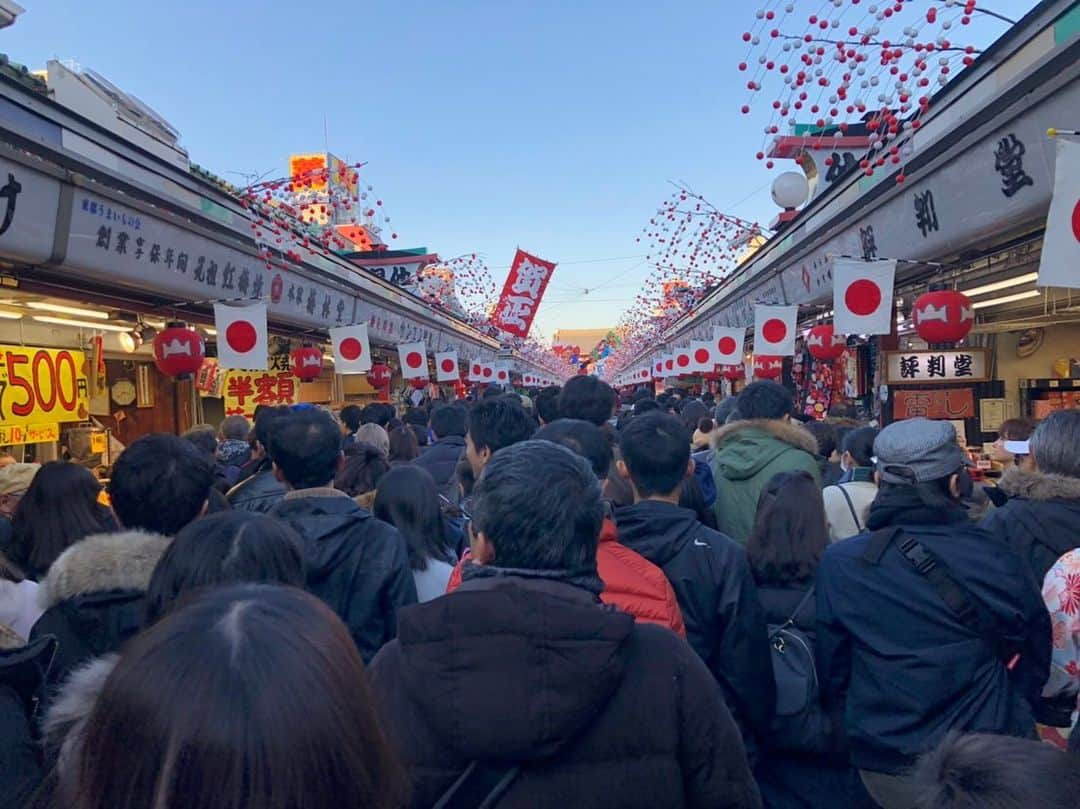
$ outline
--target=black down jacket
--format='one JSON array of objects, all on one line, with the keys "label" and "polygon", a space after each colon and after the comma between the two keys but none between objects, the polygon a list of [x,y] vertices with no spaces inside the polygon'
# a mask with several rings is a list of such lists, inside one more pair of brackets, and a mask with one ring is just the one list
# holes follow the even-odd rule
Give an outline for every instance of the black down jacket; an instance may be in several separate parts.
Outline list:
[{"label": "black down jacket", "polygon": [[413,463],[429,472],[434,480],[440,492],[456,502],[457,497],[453,496],[450,490],[454,483],[456,467],[466,450],[466,442],[464,437],[458,436],[450,436],[438,440],[430,446],[425,448]]}]

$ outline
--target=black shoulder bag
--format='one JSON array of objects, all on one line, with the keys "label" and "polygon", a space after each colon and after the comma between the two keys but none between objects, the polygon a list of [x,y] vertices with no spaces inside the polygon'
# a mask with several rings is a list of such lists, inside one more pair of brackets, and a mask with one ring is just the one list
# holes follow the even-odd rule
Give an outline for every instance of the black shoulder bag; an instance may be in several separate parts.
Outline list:
[{"label": "black shoulder bag", "polygon": [[473,761],[434,805],[433,809],[492,809],[498,802],[519,774],[521,767],[514,765],[502,765]]}]

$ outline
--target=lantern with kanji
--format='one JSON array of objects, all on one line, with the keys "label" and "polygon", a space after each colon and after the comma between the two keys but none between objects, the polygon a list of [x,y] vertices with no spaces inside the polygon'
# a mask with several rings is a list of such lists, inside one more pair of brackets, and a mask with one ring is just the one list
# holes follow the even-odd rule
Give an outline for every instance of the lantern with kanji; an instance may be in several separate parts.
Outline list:
[{"label": "lantern with kanji", "polygon": [[755,355],[753,365],[753,369],[754,377],[758,379],[775,379],[781,376],[783,367],[783,358],[779,356],[763,355]]},{"label": "lantern with kanji", "polygon": [[823,324],[812,327],[806,341],[809,352],[814,359],[824,361],[834,361],[842,355],[846,348],[846,336],[836,334],[832,324]]},{"label": "lantern with kanji", "polygon": [[307,382],[318,378],[322,372],[323,360],[322,349],[312,346],[303,346],[290,350],[290,368],[293,374],[301,380]]},{"label": "lantern with kanji", "polygon": [[156,366],[162,373],[180,380],[189,378],[199,370],[205,356],[205,347],[203,337],[195,330],[182,322],[171,322],[153,338],[153,347]]},{"label": "lantern with kanji", "polygon": [[722,366],[721,376],[729,381],[733,382],[745,379],[745,366],[742,364],[731,364]]},{"label": "lantern with kanji", "polygon": [[381,362],[372,366],[366,375],[368,383],[373,387],[378,389],[387,386],[391,380],[391,371],[389,367]]},{"label": "lantern with kanji", "polygon": [[925,293],[915,301],[912,312],[913,323],[916,333],[930,345],[956,343],[964,339],[972,329],[975,319],[974,308],[969,298],[960,291],[948,289],[939,289]]},{"label": "lantern with kanji", "polygon": [[429,384],[429,380],[426,378],[410,378],[408,381],[412,388],[416,390],[424,390]]}]

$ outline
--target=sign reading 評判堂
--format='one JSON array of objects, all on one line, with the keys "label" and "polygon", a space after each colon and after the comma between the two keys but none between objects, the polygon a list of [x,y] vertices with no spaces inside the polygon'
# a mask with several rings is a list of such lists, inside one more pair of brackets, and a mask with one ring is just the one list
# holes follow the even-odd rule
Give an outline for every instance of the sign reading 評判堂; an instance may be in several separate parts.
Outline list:
[{"label": "sign reading \u8a55\u5224\u5802", "polygon": [[985,349],[957,349],[941,351],[930,351],[886,352],[887,383],[893,385],[920,383],[963,382],[978,382],[987,380],[987,357]]}]

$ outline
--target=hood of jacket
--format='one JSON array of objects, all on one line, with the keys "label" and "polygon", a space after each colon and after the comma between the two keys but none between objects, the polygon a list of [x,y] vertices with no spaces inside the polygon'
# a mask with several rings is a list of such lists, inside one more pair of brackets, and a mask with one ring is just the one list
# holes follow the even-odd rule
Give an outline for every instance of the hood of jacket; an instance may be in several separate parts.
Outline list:
[{"label": "hood of jacket", "polygon": [[657,566],[662,567],[679,553],[697,532],[702,529],[694,511],[670,504],[656,501],[643,501],[635,505],[619,509],[614,513],[619,542],[635,551]]},{"label": "hood of jacket", "polygon": [[811,433],[800,426],[784,420],[767,420],[757,419],[738,421],[719,428],[712,433],[712,445],[714,449],[714,470],[728,480],[744,480],[753,478],[780,455],[793,449],[804,451],[816,457],[818,449],[816,440]]},{"label": "hood of jacket", "polygon": [[439,737],[468,759],[533,761],[550,757],[575,740],[595,718],[624,679],[627,643],[635,625],[632,616],[596,605],[593,594],[568,584],[507,576],[473,580],[463,584],[453,595],[402,610],[399,615],[398,639],[402,661],[402,684]]},{"label": "hood of jacket", "polygon": [[303,541],[305,566],[309,583],[324,578],[354,552],[355,533],[371,526],[375,519],[369,511],[363,508],[344,492],[329,487],[290,491],[270,514],[289,523],[300,535]]},{"label": "hood of jacket", "polygon": [[131,530],[108,534],[91,535],[81,540],[64,551],[50,567],[48,575],[40,584],[38,592],[40,606],[46,610],[68,599],[85,594],[119,590],[145,591],[156,564],[171,542],[170,538],[137,530]]},{"label": "hood of jacket", "polygon": [[43,744],[48,753],[56,757],[57,772],[61,785],[69,784],[74,775],[83,748],[87,722],[104,687],[106,681],[120,659],[118,654],[110,653],[94,659],[71,673],[49,707],[42,722]]},{"label": "hood of jacket", "polygon": [[1053,474],[1046,474],[1035,471],[1025,471],[1016,466],[1004,473],[997,486],[1011,497],[1015,497],[1038,501],[1063,500],[1080,500],[1080,478],[1076,478]]},{"label": "hood of jacket", "polygon": [[218,462],[223,465],[244,466],[251,458],[251,449],[249,444],[245,441],[233,439],[226,439],[218,445],[216,456]]}]

